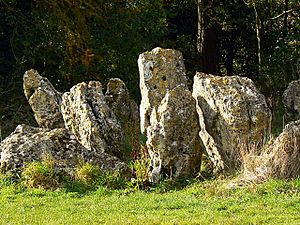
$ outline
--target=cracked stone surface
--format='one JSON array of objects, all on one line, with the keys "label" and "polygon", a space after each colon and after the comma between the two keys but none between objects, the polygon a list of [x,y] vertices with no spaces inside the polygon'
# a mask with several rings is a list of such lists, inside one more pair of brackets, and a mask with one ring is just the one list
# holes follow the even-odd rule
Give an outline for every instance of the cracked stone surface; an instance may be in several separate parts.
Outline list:
[{"label": "cracked stone surface", "polygon": [[62,173],[73,176],[75,169],[79,164],[79,160],[87,163],[91,163],[104,171],[120,171],[122,175],[129,174],[130,170],[126,164],[122,162],[117,158],[108,154],[94,151],[87,149],[78,142],[76,138],[71,132],[64,128],[58,128],[50,130],[43,128],[36,128],[26,125],[18,125],[14,132],[1,142],[0,146],[1,156],[0,162],[2,172],[10,172],[19,177],[23,169],[24,164],[35,161],[42,161],[44,155],[46,154],[51,156],[55,161],[55,170]]},{"label": "cracked stone surface", "polygon": [[149,52],[144,53],[139,55],[138,64],[140,76],[140,88],[142,97],[140,107],[141,132],[145,134],[148,126],[150,125],[150,116],[153,109],[158,107],[165,96],[168,90],[171,90],[177,86],[180,85],[187,87],[187,80],[185,74],[185,67],[182,54],[178,51],[171,49],[163,49],[158,47]]},{"label": "cracked stone surface", "polygon": [[31,70],[26,71],[23,77],[23,86],[25,95],[34,113],[34,116],[39,126],[45,128],[60,128],[64,127],[64,123],[62,115],[60,109],[61,98],[62,94],[55,89],[47,78],[40,76],[36,70],[31,69]]},{"label": "cracked stone surface", "polygon": [[129,92],[125,84],[121,79],[117,78],[113,78],[109,80],[107,86],[107,90],[105,94],[105,99],[108,106],[113,111],[121,125],[123,130],[128,132],[132,131],[133,132],[139,133],[140,127],[139,109],[137,103],[130,98]]},{"label": "cracked stone surface", "polygon": [[147,134],[147,146],[151,160],[151,164],[149,170],[151,182],[156,182],[164,178],[172,179],[182,177],[190,177],[199,171],[201,162],[202,149],[198,134],[199,130],[199,125],[196,110],[195,101],[187,87],[187,80],[185,74],[185,68],[181,52],[171,49],[154,48],[152,51],[143,53],[139,57],[138,62],[140,77],[140,86],[142,98],[140,106],[141,130],[144,134]]},{"label": "cracked stone surface", "polygon": [[86,148],[98,152],[103,152],[122,158],[123,154],[122,148],[123,142],[123,132],[119,123],[113,111],[108,106],[105,100],[105,98],[102,92],[102,86],[100,82],[96,81],[92,81],[88,82],[82,82],[72,87],[69,92],[64,93],[62,97],[61,111],[64,119],[66,128],[70,130],[81,144]]},{"label": "cracked stone surface", "polygon": [[295,80],[297,81],[292,81],[288,86],[286,90],[284,91],[283,96],[283,100],[285,111],[285,123],[292,122],[290,121],[295,121],[300,119],[300,80]]},{"label": "cracked stone surface", "polygon": [[147,130],[147,146],[151,157],[150,176],[152,182],[156,182],[160,180],[160,178],[168,178],[170,179],[182,177],[191,177],[199,172],[201,164],[201,158],[203,150],[202,144],[198,135],[200,129],[198,121],[198,117],[195,104],[196,103],[190,91],[183,86],[178,86],[168,92],[167,92],[157,110],[153,109],[150,120],[150,125]]},{"label": "cracked stone surface", "polygon": [[266,103],[265,98],[257,89],[254,84],[249,78],[236,76],[226,77],[215,76],[202,73],[196,73],[193,86],[193,96],[196,100],[201,130],[199,134],[205,146],[207,152],[215,167],[215,172],[223,171],[228,172],[232,172],[240,169],[242,158],[242,152],[252,145],[258,146],[264,143],[269,137],[271,125],[271,112]]}]

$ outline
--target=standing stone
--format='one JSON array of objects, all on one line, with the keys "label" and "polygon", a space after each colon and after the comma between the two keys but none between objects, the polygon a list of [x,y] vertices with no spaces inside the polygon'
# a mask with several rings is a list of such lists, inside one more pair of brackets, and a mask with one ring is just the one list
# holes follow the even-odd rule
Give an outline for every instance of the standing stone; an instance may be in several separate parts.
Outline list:
[{"label": "standing stone", "polygon": [[212,161],[215,167],[215,172],[221,171],[232,172],[240,168],[242,161],[242,151],[245,151],[250,145],[254,145],[258,146],[266,141],[270,132],[271,122],[271,113],[266,103],[264,96],[258,92],[253,82],[249,78],[235,76],[229,77],[222,77],[210,75],[202,73],[196,73],[194,78],[193,95],[197,102],[197,108],[201,129],[199,134]]},{"label": "standing stone", "polygon": [[66,127],[75,135],[78,140],[85,148],[99,152],[105,152],[121,158],[122,156],[123,133],[119,123],[117,120],[115,115],[106,103],[105,98],[102,92],[102,86],[100,82],[95,81],[91,81],[87,83],[83,82],[72,87],[70,91],[63,94],[61,108]]},{"label": "standing stone", "polygon": [[285,122],[287,123],[293,121],[299,120],[300,118],[300,80],[295,80],[297,81],[292,81],[284,92],[283,96],[283,100],[285,111]]},{"label": "standing stone", "polygon": [[155,182],[162,178],[171,178],[188,177],[192,176],[199,171],[200,167],[202,151],[198,135],[199,129],[199,125],[196,112],[195,102],[190,92],[187,87],[187,80],[185,74],[185,68],[181,52],[171,49],[154,48],[151,52],[146,52],[140,55],[138,61],[140,76],[140,86],[142,98],[140,107],[141,127],[141,131],[147,134],[147,146],[151,160],[151,164],[149,169],[150,177],[150,181]]},{"label": "standing stone", "polygon": [[140,77],[140,88],[142,97],[141,102],[140,108],[141,128],[141,133],[146,133],[147,128],[150,124],[150,115],[153,109],[158,107],[162,100],[165,96],[168,90],[171,90],[177,86],[181,84],[187,87],[187,82],[185,74],[185,68],[181,52],[171,49],[154,48],[152,51],[143,53],[139,57],[138,62]]},{"label": "standing stone", "polygon": [[134,131],[139,132],[139,123],[140,125],[139,114],[138,105],[131,99],[130,98],[128,89],[127,89],[125,84],[121,79],[117,78],[113,78],[111,79],[110,79],[107,85],[107,90],[105,95],[105,99],[109,108],[113,111],[117,118],[120,123],[121,123],[123,130],[129,130],[127,129]]},{"label": "standing stone", "polygon": [[90,163],[100,168],[104,171],[120,171],[121,174],[128,175],[130,170],[126,164],[122,162],[117,158],[108,154],[92,151],[87,149],[79,143],[74,135],[65,128],[58,128],[50,130],[43,128],[36,128],[26,125],[18,125],[14,132],[0,143],[0,153],[1,151],[0,167],[2,172],[9,172],[19,177],[23,170],[25,164],[35,161],[42,161],[44,155],[48,155],[55,160],[55,171],[64,173],[64,174],[73,176],[76,168],[82,160],[84,163]]},{"label": "standing stone", "polygon": [[198,121],[198,117],[195,105],[195,101],[192,96],[191,92],[183,86],[178,86],[167,92],[158,108],[157,113],[155,107],[152,111],[150,119],[150,125],[147,130],[147,146],[151,157],[150,178],[152,182],[157,182],[162,177],[166,177],[171,179],[181,177],[190,177],[196,174],[200,169],[202,152],[202,148],[198,134],[200,129]]},{"label": "standing stone", "polygon": [[27,71],[26,71],[23,77],[23,86],[25,95],[34,113],[35,118],[40,127],[47,128],[51,129],[54,128],[64,127],[64,123],[60,109],[61,98],[62,94],[57,91],[52,85],[47,78],[40,76],[37,71],[32,69]]}]

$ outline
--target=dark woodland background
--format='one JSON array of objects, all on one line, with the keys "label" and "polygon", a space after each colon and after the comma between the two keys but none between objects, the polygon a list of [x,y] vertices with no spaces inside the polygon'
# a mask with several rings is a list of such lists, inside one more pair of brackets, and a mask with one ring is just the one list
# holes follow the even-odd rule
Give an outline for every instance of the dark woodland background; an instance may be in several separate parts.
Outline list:
[{"label": "dark woodland background", "polygon": [[38,70],[40,74],[48,78],[59,91],[65,91],[78,82],[89,80],[98,80],[105,84],[109,78],[118,77],[125,82],[132,96],[136,101],[140,101],[137,60],[139,54],[157,47],[179,49],[183,54],[190,84],[196,71],[201,71],[218,75],[237,75],[250,77],[266,97],[275,117],[281,118],[274,122],[274,127],[280,127],[282,118],[281,96],[290,81],[300,79],[300,0],[231,0],[227,1],[215,0],[89,0],[0,0],[0,136],[1,140],[14,130],[18,123],[36,124],[23,93],[22,84],[22,77],[25,71],[32,68]]}]

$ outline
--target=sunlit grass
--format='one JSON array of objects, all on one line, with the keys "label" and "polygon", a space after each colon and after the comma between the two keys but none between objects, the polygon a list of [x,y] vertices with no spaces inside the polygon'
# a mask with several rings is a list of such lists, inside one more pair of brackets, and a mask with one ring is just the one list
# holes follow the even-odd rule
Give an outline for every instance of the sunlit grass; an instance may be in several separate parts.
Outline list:
[{"label": "sunlit grass", "polygon": [[247,187],[242,187],[234,189],[226,189],[227,181],[210,181],[193,183],[180,190],[163,190],[159,188],[153,188],[147,191],[115,190],[110,190],[104,187],[100,187],[95,191],[83,194],[62,190],[53,192],[35,189],[26,190],[12,186],[1,187],[0,224],[300,224],[300,180],[287,181],[271,180],[263,184],[254,184]]}]

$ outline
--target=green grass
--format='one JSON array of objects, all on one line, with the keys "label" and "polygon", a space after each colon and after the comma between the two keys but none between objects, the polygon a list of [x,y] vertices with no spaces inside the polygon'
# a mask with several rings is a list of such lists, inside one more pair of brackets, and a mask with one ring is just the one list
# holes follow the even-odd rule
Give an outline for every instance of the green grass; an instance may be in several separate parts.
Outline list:
[{"label": "green grass", "polygon": [[290,181],[271,180],[263,184],[233,189],[224,189],[228,181],[217,181],[195,182],[179,190],[166,190],[162,186],[145,191],[117,190],[110,190],[104,187],[100,187],[95,191],[82,194],[75,192],[69,192],[65,190],[55,191],[47,191],[35,189],[28,190],[19,186],[7,185],[0,188],[0,224],[273,224],[300,224],[300,179]]}]

